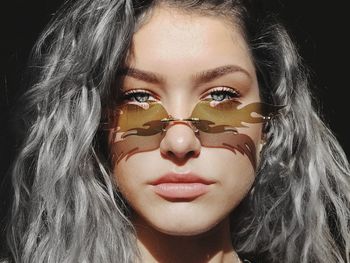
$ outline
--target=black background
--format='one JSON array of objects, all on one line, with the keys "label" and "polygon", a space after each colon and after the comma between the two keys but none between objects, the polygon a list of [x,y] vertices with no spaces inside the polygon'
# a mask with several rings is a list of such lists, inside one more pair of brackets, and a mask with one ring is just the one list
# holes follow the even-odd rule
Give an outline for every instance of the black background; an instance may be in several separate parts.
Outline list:
[{"label": "black background", "polygon": [[[311,72],[312,92],[323,113],[323,119],[332,130],[344,149],[348,157],[350,156],[350,141],[348,136],[350,132],[348,124],[349,107],[348,94],[350,88],[348,84],[349,72],[349,44],[347,39],[349,19],[347,12],[346,1],[336,1],[330,5],[330,1],[308,0],[272,1],[264,1],[268,8],[279,13],[282,21],[287,27],[296,43],[300,53]],[[63,1],[41,0],[17,0],[13,1],[7,0],[0,4],[1,33],[0,82],[0,195],[0,221],[8,208],[10,188],[7,172],[13,159],[15,150],[14,145],[15,137],[9,128],[13,111],[14,102],[22,92],[21,83],[29,52],[40,32]]]}]

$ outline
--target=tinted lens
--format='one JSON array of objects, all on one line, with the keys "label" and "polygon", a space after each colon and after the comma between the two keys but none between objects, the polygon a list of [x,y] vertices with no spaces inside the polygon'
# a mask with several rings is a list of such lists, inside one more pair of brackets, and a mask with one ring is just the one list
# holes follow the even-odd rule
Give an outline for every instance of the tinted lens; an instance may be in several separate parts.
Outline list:
[{"label": "tinted lens", "polygon": [[[204,132],[215,133],[227,131],[239,127],[245,127],[244,123],[263,123],[267,121],[276,114],[282,107],[259,102],[252,103],[239,107],[241,103],[234,100],[227,100],[223,102],[218,102],[210,100],[201,100],[195,107],[190,118],[195,118],[200,120],[192,122],[196,128]],[[125,132],[127,137],[129,135],[149,136],[161,132],[165,124],[160,121],[163,119],[168,118],[168,114],[162,104],[156,102],[143,105],[137,104],[125,104],[118,108],[116,116],[117,124],[113,127],[117,127],[116,132]]]},{"label": "tinted lens", "polygon": [[161,132],[163,127],[161,120],[168,117],[167,113],[163,106],[159,103],[148,103],[143,106],[139,104],[125,104],[120,107],[117,111],[117,132],[124,132],[131,133],[135,135],[148,136]]},{"label": "tinted lens", "polygon": [[[230,149],[234,154],[237,151],[247,156],[255,169],[256,167],[256,152],[254,143],[250,137],[244,134],[240,134],[234,129],[237,127],[244,127],[244,123],[260,123],[265,122],[271,117],[277,113],[282,107],[261,103],[252,103],[238,108],[241,103],[233,100],[228,100],[220,103],[209,101],[200,101],[196,106],[190,118],[198,118],[200,121],[192,121],[193,125],[199,130],[199,137],[202,145],[208,147],[216,147]],[[113,135],[112,144],[113,161],[119,162],[123,158],[139,152],[154,150],[158,148],[165,134],[161,131],[168,124],[161,121],[168,118],[168,114],[164,108],[160,103],[150,103],[142,107],[140,104],[125,104],[120,107],[113,113],[112,118],[115,123],[111,122]]]},{"label": "tinted lens", "polygon": [[278,110],[282,107],[259,102],[249,104],[238,108],[241,104],[240,102],[233,100],[227,100],[223,102],[218,102],[210,100],[203,100],[197,104],[192,113],[191,118],[198,118],[200,121],[193,123],[201,131],[212,133],[222,132],[232,129],[234,127],[245,127],[244,123],[262,123],[267,121],[271,117],[277,114]]},{"label": "tinted lens", "polygon": [[[112,134],[111,142],[112,162],[118,162],[124,158],[138,152],[149,151],[159,148],[159,146],[163,136],[162,129],[164,125],[161,120],[169,116],[163,106],[159,103],[136,104],[128,103],[120,106],[115,110],[109,113],[109,122]],[[139,135],[137,136],[130,136],[132,135]]]}]

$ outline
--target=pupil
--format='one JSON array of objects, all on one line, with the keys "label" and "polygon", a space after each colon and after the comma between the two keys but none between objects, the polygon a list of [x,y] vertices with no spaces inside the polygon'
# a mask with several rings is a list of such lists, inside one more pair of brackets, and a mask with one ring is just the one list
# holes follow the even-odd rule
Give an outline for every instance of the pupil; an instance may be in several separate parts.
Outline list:
[{"label": "pupil", "polygon": [[144,102],[148,101],[149,97],[149,94],[145,93],[138,93],[134,95],[136,100],[139,102]]},{"label": "pupil", "polygon": [[213,100],[218,101],[223,101],[227,96],[228,95],[223,92],[213,92],[211,95],[213,99]]}]

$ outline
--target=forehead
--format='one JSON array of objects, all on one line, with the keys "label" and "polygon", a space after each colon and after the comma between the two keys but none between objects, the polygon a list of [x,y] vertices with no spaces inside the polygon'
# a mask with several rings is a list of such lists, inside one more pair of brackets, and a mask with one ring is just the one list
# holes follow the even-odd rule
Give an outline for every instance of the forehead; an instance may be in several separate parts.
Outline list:
[{"label": "forehead", "polygon": [[239,28],[231,21],[226,20],[222,17],[218,18],[195,14],[187,14],[175,9],[159,7],[153,10],[148,20],[139,29],[134,35],[133,40],[131,53],[128,59],[128,64],[132,64],[145,69],[168,72],[169,70],[184,71],[188,72],[189,69],[195,69],[198,71],[230,64],[236,64],[241,67],[254,74],[255,70],[252,61],[249,49]]}]

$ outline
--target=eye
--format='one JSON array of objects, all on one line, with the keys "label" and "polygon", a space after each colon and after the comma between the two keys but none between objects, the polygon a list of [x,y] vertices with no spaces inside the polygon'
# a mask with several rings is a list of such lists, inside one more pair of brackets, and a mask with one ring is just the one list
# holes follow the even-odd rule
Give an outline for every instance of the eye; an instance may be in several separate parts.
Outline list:
[{"label": "eye", "polygon": [[152,96],[150,92],[143,90],[132,90],[125,92],[123,96],[124,101],[129,102],[146,103],[151,101],[155,101],[156,99]]},{"label": "eye", "polygon": [[205,98],[208,98],[214,101],[218,101],[219,102],[236,98],[239,98],[241,95],[235,89],[227,87],[219,87],[212,89]]}]

